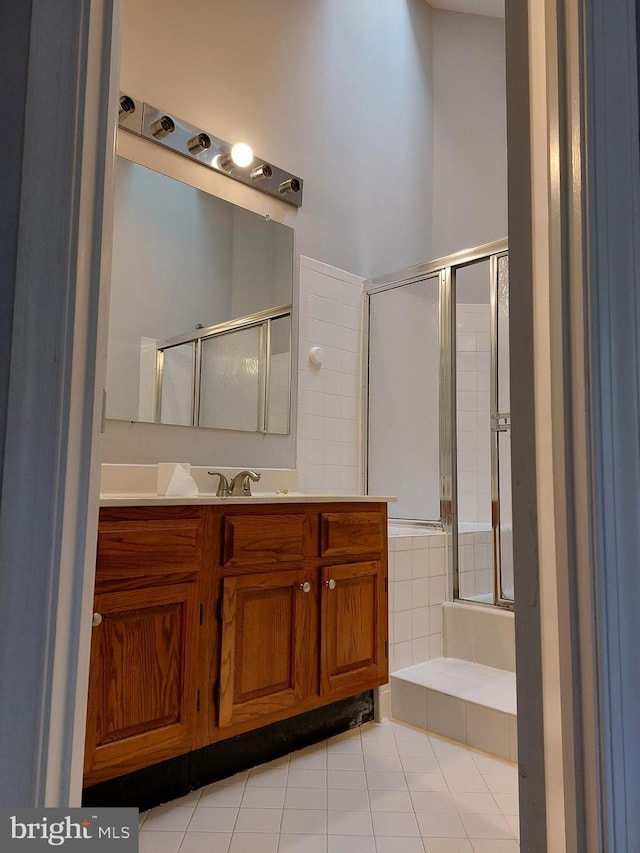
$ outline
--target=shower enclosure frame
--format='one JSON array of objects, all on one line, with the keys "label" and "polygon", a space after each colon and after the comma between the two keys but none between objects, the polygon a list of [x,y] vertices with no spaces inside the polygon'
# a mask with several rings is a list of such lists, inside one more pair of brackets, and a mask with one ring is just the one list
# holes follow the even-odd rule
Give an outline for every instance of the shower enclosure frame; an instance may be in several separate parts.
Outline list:
[{"label": "shower enclosure frame", "polygon": [[[259,424],[255,432],[268,433],[270,381],[271,375],[271,325],[274,320],[289,317],[289,339],[288,348],[290,360],[292,349],[292,304],[286,304],[214,325],[194,330],[156,343],[155,406],[155,423],[161,423],[164,358],[165,351],[190,343],[194,343],[194,367],[192,373],[191,408],[191,426],[199,426],[200,416],[202,342],[220,336],[258,327],[260,331],[261,379],[257,416]],[[287,398],[291,397],[291,370],[288,371],[289,383]],[[290,405],[286,420],[290,423],[291,412]]]},{"label": "shower enclosure frame", "polygon": [[[456,273],[460,269],[488,260],[490,264],[490,310],[491,314],[490,337],[490,412],[498,413],[497,384],[497,304],[498,258],[508,256],[508,240],[504,238],[364,281],[365,309],[364,314],[363,369],[363,465],[365,493],[369,491],[369,405],[370,329],[371,298],[378,294],[438,277],[439,343],[439,483],[440,519],[399,519],[400,523],[420,523],[426,526],[441,526],[447,535],[447,550],[449,593],[453,599],[460,599],[459,577],[457,435],[456,424],[457,410],[456,355]],[[513,609],[514,602],[501,596],[498,446],[498,430],[502,425],[498,418],[491,426],[491,519],[493,548],[493,602],[486,605]]]}]

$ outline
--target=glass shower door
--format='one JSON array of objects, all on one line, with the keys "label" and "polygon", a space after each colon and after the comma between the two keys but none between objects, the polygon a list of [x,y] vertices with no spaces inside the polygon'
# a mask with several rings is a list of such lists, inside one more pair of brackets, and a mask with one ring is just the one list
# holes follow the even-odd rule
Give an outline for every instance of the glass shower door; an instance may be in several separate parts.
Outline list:
[{"label": "glass shower door", "polygon": [[491,406],[491,260],[486,258],[455,270],[454,281],[455,309],[455,419],[457,523],[457,596],[462,599],[491,604],[495,602],[495,579],[492,526],[491,459],[492,455]]},{"label": "glass shower door", "polygon": [[512,604],[514,599],[513,536],[512,511],[511,463],[510,369],[509,358],[509,263],[507,254],[493,258],[494,264],[493,274],[495,299],[493,310],[493,349],[494,355],[493,428],[495,436],[492,494],[493,508],[494,545],[496,556],[496,595],[499,602]]},{"label": "glass shower door", "polygon": [[398,494],[398,502],[389,504],[389,518],[417,521],[439,521],[441,516],[440,499],[440,375],[440,276],[436,275],[417,282],[404,284],[370,294],[369,307],[368,470],[368,491],[372,494]]},{"label": "glass shower door", "polygon": [[261,431],[264,421],[264,374],[265,366],[263,332],[262,326],[257,325],[208,338],[202,341],[199,392],[199,425],[221,429],[240,429],[250,431]]},{"label": "glass shower door", "polygon": [[497,254],[457,269],[454,279],[456,329],[455,350],[456,397],[455,401],[457,557],[454,588],[456,598],[511,607],[514,600],[513,568],[509,367],[509,295],[508,254]]}]

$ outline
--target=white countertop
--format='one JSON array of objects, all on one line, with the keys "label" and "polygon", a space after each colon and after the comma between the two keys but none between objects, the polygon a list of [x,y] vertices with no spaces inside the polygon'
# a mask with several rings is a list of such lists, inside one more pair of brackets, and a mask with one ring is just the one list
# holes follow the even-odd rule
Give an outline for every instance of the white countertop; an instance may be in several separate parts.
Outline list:
[{"label": "white countertop", "polygon": [[100,501],[100,507],[149,506],[198,505],[210,505],[277,504],[318,503],[369,503],[392,502],[398,501],[396,496],[319,494],[288,492],[290,493],[258,493],[252,496],[240,497],[218,497],[213,493],[202,493],[193,497],[168,496],[145,493],[137,494],[101,494]]},{"label": "white countertop", "polygon": [[[186,466],[190,473],[191,489],[172,489],[173,495],[157,494],[168,490],[161,487],[157,464],[102,464],[100,507],[139,506],[201,505],[240,504],[277,504],[339,502],[351,503],[396,502],[398,497],[352,494],[305,493],[299,490],[298,472],[294,469],[258,469],[260,473],[260,483],[252,483],[252,496],[216,497],[217,479],[210,476],[209,472],[213,470],[221,472],[230,481],[239,469],[216,466]],[[197,488],[198,492],[194,497],[188,494]]]}]

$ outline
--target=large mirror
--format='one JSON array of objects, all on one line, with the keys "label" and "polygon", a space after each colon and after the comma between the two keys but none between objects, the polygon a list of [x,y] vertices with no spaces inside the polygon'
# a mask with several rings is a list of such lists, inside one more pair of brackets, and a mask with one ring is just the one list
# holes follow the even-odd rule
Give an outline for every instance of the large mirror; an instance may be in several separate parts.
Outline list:
[{"label": "large mirror", "polygon": [[290,432],[291,316],[293,265],[293,229],[118,156],[116,168],[115,209],[107,366],[107,418],[278,433]]}]

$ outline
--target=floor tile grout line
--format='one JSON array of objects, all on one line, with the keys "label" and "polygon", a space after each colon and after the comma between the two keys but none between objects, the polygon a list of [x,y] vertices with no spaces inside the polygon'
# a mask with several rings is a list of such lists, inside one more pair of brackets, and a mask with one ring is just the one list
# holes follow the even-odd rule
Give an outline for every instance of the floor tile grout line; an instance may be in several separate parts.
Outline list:
[{"label": "floor tile grout line", "polygon": [[[467,840],[471,843],[477,839],[470,836],[462,820],[462,816],[489,817],[497,817],[502,818],[502,822],[507,826],[511,838],[503,840],[513,840],[519,847],[519,841],[515,830],[511,828],[511,823],[506,819],[506,815],[501,811],[494,792],[490,789],[487,781],[484,775],[493,775],[490,770],[482,769],[480,764],[474,762],[475,770],[466,772],[481,776],[483,783],[486,787],[486,791],[453,791],[450,787],[443,770],[438,763],[440,770],[440,774],[443,778],[446,792],[453,798],[453,794],[468,794],[489,793],[491,800],[496,808],[498,808],[498,812],[487,815],[483,813],[462,813],[456,802],[456,813],[464,828]],[[416,824],[418,813],[413,802],[412,792],[409,787],[409,781],[407,777],[408,770],[406,770],[399,747],[400,739],[395,735],[398,729],[394,729],[394,724],[390,723],[382,728],[387,730],[392,734],[395,753],[370,751],[365,753],[365,745],[363,741],[363,737],[364,733],[361,727],[358,731],[358,738],[360,746],[360,753],[363,757],[364,777],[364,782],[368,807],[368,811],[373,821],[373,813],[371,805],[371,801],[369,785],[369,780],[366,769],[365,760],[365,755],[380,756],[387,756],[392,755],[399,759],[402,777],[406,786],[404,790],[409,794],[409,799],[411,803],[412,812],[400,812],[403,814],[413,814]],[[324,741],[325,784],[323,787],[325,791],[325,806],[324,810],[326,831],[324,834],[328,846],[329,835],[328,818],[329,807],[328,798],[328,790],[334,790],[329,787],[328,747],[331,739]],[[285,780],[281,787],[283,791],[283,804],[281,810],[279,829],[277,834],[279,847],[283,835],[288,835],[282,832],[283,827],[284,807],[284,803],[286,799],[286,794],[289,789],[289,774],[292,763],[290,754],[286,763],[287,771],[285,776]],[[193,806],[192,813],[186,830],[182,831],[182,837],[180,843],[180,848],[183,845],[186,834],[197,809],[200,807],[204,792],[204,788],[200,790],[199,795]],[[233,829],[230,835],[229,845],[233,844],[233,839],[237,832],[237,823],[241,807],[241,803],[237,808],[236,816]],[[373,838],[374,845],[377,851],[379,849],[378,838],[382,838],[386,836],[376,836],[372,822],[372,836],[365,836]],[[466,753],[473,759],[475,752],[461,744],[462,754]],[[242,792],[241,802],[247,787],[249,776],[248,774],[241,786],[243,793]],[[421,839],[422,847],[426,849],[425,839],[429,836],[422,837],[420,833],[417,837]],[[433,744],[429,736],[425,731],[425,735],[433,751]],[[500,771],[502,762],[498,762],[495,770],[497,774]],[[517,794],[517,788],[516,791],[509,790],[504,792],[506,794]],[[505,768],[512,766],[511,762],[504,762]],[[390,789],[380,789],[382,792],[399,789],[392,788]],[[438,759],[438,753],[434,751],[433,753],[436,759]],[[373,725],[370,730],[375,731],[375,727]],[[517,815],[508,815],[512,817],[517,817]],[[390,771],[377,771],[380,772],[392,772]],[[493,839],[483,839],[486,840],[495,840]],[[441,753],[442,756],[447,753]],[[466,771],[460,771],[462,774]]]}]

